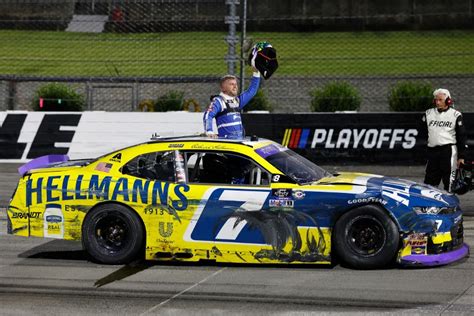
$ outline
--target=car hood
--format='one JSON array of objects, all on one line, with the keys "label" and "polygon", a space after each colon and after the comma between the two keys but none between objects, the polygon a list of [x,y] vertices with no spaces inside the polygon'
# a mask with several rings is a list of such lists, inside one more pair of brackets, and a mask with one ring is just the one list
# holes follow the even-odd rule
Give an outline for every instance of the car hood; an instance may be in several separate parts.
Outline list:
[{"label": "car hood", "polygon": [[330,186],[331,188],[343,186],[351,186],[358,197],[364,198],[371,197],[380,197],[386,200],[391,200],[403,204],[408,207],[419,206],[427,206],[454,207],[459,204],[458,198],[453,194],[427,184],[418,183],[414,181],[391,177],[387,177],[379,175],[362,173],[350,173],[342,172],[333,177],[324,178],[314,184],[319,186],[324,185]]}]

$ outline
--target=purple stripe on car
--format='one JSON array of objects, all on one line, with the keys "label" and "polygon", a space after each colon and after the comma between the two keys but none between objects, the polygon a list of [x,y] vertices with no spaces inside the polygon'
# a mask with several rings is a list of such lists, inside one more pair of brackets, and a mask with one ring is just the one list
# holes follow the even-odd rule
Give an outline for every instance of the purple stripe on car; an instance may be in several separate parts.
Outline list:
[{"label": "purple stripe on car", "polygon": [[400,264],[404,265],[417,266],[432,266],[445,265],[454,262],[463,258],[469,255],[469,246],[464,243],[461,247],[455,250],[448,252],[439,254],[427,255],[409,255],[404,257],[400,259]]},{"label": "purple stripe on car", "polygon": [[34,159],[27,163],[19,167],[18,170],[19,174],[22,176],[30,170],[33,169],[41,168],[46,167],[54,163],[64,162],[69,160],[69,157],[66,155],[46,155]]}]

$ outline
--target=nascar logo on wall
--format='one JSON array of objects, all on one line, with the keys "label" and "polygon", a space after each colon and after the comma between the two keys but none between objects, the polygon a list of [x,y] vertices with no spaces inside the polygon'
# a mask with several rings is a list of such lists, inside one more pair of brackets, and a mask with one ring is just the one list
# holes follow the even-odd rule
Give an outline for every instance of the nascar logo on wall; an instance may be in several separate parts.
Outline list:
[{"label": "nascar logo on wall", "polygon": [[[423,131],[423,124],[421,120],[423,113],[419,112],[411,113],[316,113],[294,114],[274,114],[270,115],[254,114],[243,114],[243,120],[247,135],[256,135],[274,140],[294,150],[317,163],[373,163],[422,164],[426,162],[425,156],[427,135]],[[470,126],[474,120],[474,116],[470,113],[463,113],[466,128],[468,141],[474,137],[473,130]],[[474,157],[474,153],[468,150],[468,157]]]}]

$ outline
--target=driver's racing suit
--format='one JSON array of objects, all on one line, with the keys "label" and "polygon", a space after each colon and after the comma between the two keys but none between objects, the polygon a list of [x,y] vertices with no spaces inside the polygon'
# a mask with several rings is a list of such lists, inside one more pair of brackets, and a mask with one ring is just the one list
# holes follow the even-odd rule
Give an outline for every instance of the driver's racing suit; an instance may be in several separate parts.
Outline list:
[{"label": "driver's racing suit", "polygon": [[241,112],[243,108],[256,94],[260,83],[260,74],[257,72],[252,75],[249,88],[237,97],[232,97],[226,94],[222,93],[215,97],[214,98],[204,114],[204,128],[206,133],[213,133],[213,118],[215,118],[219,137],[233,139],[242,139],[245,135],[241,117]]}]

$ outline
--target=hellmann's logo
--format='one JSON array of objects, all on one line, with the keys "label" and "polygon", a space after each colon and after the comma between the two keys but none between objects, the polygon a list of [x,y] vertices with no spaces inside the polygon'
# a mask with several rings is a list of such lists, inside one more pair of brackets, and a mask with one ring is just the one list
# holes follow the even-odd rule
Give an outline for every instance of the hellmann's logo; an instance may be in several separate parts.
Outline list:
[{"label": "hellmann's logo", "polygon": [[416,143],[416,137],[419,132],[415,129],[364,129],[340,129],[342,130],[330,129],[290,128],[285,130],[282,145],[291,148],[311,148],[344,149],[351,148],[356,149],[360,148],[367,149],[394,149],[399,148],[406,149],[410,149],[414,147]]}]

